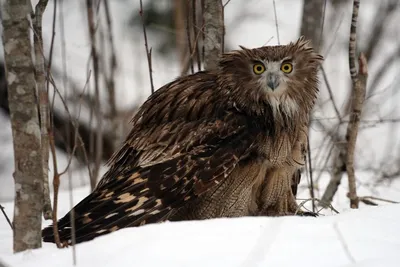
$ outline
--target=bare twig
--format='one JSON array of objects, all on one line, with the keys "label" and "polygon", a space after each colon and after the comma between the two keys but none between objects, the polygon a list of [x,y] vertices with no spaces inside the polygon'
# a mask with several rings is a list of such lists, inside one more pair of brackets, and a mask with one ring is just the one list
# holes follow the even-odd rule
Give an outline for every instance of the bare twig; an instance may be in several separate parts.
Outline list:
[{"label": "bare twig", "polygon": [[139,13],[142,19],[143,31],[146,52],[148,64],[149,71],[149,75],[151,87],[151,93],[154,93],[154,89],[152,73],[152,59],[151,54],[152,56],[152,51],[151,47],[149,50],[148,45],[148,43],[146,30],[144,16],[144,12],[143,7],[142,0],[140,0],[140,9]]},{"label": "bare twig", "polygon": [[12,230],[13,230],[13,226],[8,216],[5,211],[5,208],[1,205],[0,204],[0,208],[4,216]]},{"label": "bare twig", "polygon": [[273,4],[274,14],[275,23],[277,38],[278,44],[280,45],[279,29],[278,22],[276,7],[276,5],[275,0],[273,0]]},{"label": "bare twig", "polygon": [[231,0],[227,0],[225,4],[223,6],[224,8],[228,5]]},{"label": "bare twig", "polygon": [[109,102],[110,112],[109,110],[109,115],[112,125],[113,144],[113,150],[115,150],[119,144],[121,137],[119,133],[119,124],[117,118],[116,92],[115,83],[115,75],[117,68],[117,59],[116,55],[113,35],[112,22],[111,15],[109,7],[108,0],[104,0],[103,3],[106,17],[107,25],[108,39],[111,52],[110,59],[110,72],[108,77],[105,76],[107,87]]},{"label": "bare twig", "polygon": [[400,202],[387,199],[371,196],[362,196],[364,197],[359,197],[360,201],[363,200],[367,199],[379,201],[395,204],[400,204]]},{"label": "bare twig", "polygon": [[314,213],[316,209],[314,199],[315,199],[314,184],[312,167],[311,152],[309,133],[307,136],[307,148],[308,168],[310,183],[309,188],[310,196],[312,200],[312,210]]},{"label": "bare twig", "polygon": [[62,247],[60,240],[58,229],[57,219],[58,199],[58,195],[60,183],[60,176],[58,172],[57,159],[55,148],[54,137],[54,136],[51,132],[49,140],[50,144],[50,150],[52,154],[53,164],[53,173],[54,171],[53,180],[53,212],[52,216],[53,222],[53,227],[54,239],[56,244],[58,248]]},{"label": "bare twig", "polygon": [[323,78],[325,82],[329,95],[331,101],[335,111],[335,113],[339,122],[342,122],[342,118],[340,114],[339,110],[334,99],[332,90],[327,76],[324,68],[322,67],[321,66],[322,75],[323,73]]},{"label": "bare twig", "polygon": [[101,162],[102,156],[102,120],[103,120],[100,107],[100,99],[99,76],[99,60],[96,45],[96,30],[94,14],[93,9],[94,7],[93,0],[86,0],[86,4],[88,24],[90,38],[91,44],[91,54],[93,66],[93,71],[95,90],[95,101],[94,110],[97,120],[97,124],[95,134],[96,137],[95,140],[96,149],[95,158],[92,175],[90,181],[92,191],[95,188],[100,169]]},{"label": "bare twig", "polygon": [[[192,74],[194,73],[193,56],[193,51],[191,41],[190,21],[190,10],[191,8],[190,3],[188,0],[186,3],[186,27],[187,41],[189,52],[189,60],[191,72]],[[195,3],[193,0],[193,4],[195,5]],[[193,27],[192,27],[193,29],[195,28]]]},{"label": "bare twig", "polygon": [[199,46],[198,42],[199,32],[197,22],[197,15],[196,6],[197,2],[196,0],[192,0],[192,16],[193,30],[195,38],[194,45],[194,52],[196,56],[198,71],[201,71],[201,61],[200,57]]},{"label": "bare twig", "polygon": [[[302,208],[306,208],[304,207],[306,203],[311,201],[314,202],[321,202],[321,200],[317,198],[311,199],[313,198],[309,198],[307,199],[297,199],[303,201],[297,206],[299,206],[297,210],[296,211],[296,215],[300,210]],[[337,214],[339,214],[339,211],[338,211],[334,208],[332,204],[328,204],[330,205],[327,205],[327,209],[328,208],[332,209],[330,210],[336,213]],[[319,213],[322,209],[320,209],[321,210],[317,211],[318,215]]]}]

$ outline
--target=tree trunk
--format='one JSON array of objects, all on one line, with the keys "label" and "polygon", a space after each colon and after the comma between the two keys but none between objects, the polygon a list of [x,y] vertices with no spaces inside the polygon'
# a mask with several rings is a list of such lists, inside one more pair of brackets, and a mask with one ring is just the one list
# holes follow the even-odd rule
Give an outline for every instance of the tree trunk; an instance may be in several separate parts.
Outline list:
[{"label": "tree trunk", "polygon": [[43,169],[41,165],[41,138],[38,115],[37,102],[35,94],[35,83],[34,68],[31,56],[30,29],[30,24],[28,20],[31,10],[31,2],[26,0],[6,0],[2,9],[3,38],[6,69],[6,76],[8,84],[8,95],[12,129],[13,139],[15,172],[14,170],[15,188],[15,205],[13,226],[14,244],[14,252],[41,247],[41,217],[43,205]]},{"label": "tree trunk", "polygon": [[217,63],[222,52],[223,52],[224,42],[224,32],[223,9],[223,5],[221,0],[204,0],[203,12],[204,28],[204,55],[205,69],[208,70],[217,68]]},{"label": "tree trunk", "polygon": [[305,36],[307,39],[311,40],[313,46],[316,51],[320,51],[322,44],[322,29],[324,17],[324,11],[323,13],[324,5],[324,1],[320,0],[303,0],[303,7],[302,20],[300,34]]}]

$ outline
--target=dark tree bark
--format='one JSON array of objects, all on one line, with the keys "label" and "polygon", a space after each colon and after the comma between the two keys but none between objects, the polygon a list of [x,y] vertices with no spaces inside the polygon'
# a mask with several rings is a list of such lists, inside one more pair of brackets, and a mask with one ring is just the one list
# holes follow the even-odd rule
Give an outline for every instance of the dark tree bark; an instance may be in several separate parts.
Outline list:
[{"label": "dark tree bark", "polygon": [[41,231],[42,221],[41,216],[43,208],[43,172],[41,154],[41,138],[37,105],[34,70],[31,54],[32,49],[30,41],[30,24],[28,20],[31,10],[30,1],[22,0],[6,0],[1,10],[2,14],[3,36],[4,51],[6,70],[6,76],[8,84],[8,97],[13,138],[15,172],[14,170],[15,188],[15,202],[13,226],[14,246],[14,252],[41,247]]},{"label": "dark tree bark", "polygon": [[305,36],[307,39],[311,40],[314,48],[318,51],[320,50],[322,43],[322,35],[321,33],[323,24],[323,20],[324,12],[323,12],[325,1],[323,0],[303,0],[303,7],[302,20],[301,25],[300,34]]}]

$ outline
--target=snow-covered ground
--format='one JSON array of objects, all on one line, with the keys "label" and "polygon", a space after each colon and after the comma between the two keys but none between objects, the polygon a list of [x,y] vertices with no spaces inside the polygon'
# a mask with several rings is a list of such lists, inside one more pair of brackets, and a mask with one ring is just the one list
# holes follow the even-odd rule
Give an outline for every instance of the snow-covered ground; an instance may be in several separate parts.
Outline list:
[{"label": "snow-covered ground", "polygon": [[[398,266],[398,255],[400,251],[400,205],[391,204],[377,207],[364,207],[360,210],[353,210],[337,215],[320,216],[319,218],[299,217],[282,217],[278,218],[252,217],[184,222],[169,222],[121,230],[76,246],[76,254],[77,266],[84,267],[113,266],[176,267],[213,266],[217,267],[290,266],[317,266],[392,267]],[[54,244],[45,243],[41,249],[12,254],[12,232],[4,219],[0,219],[0,261],[11,267],[50,267],[73,267],[72,248],[58,250]],[[64,191],[60,195],[60,214],[64,214],[69,208],[68,193]],[[75,203],[88,194],[88,188],[82,188],[74,191]],[[4,206],[8,212],[12,211],[12,203],[8,203]]]}]

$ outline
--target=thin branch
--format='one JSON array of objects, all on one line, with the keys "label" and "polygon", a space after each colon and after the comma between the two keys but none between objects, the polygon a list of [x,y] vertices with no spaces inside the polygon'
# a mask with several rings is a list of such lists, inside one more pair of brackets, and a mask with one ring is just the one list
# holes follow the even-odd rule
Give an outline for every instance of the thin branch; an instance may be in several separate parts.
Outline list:
[{"label": "thin branch", "polygon": [[151,57],[152,53],[152,49],[150,48],[149,50],[148,45],[148,43],[146,30],[145,23],[143,7],[142,0],[140,0],[140,9],[139,13],[142,19],[143,31],[146,52],[148,64],[149,71],[149,75],[151,87],[151,93],[154,93],[154,89],[152,73],[152,61]]},{"label": "thin branch", "polygon": [[[308,134],[307,136],[307,149],[308,167],[310,182],[309,188],[310,194],[311,199],[313,200],[315,199],[314,184],[312,166],[311,152],[310,139]],[[313,202],[312,200],[312,210],[314,213],[316,209],[314,200]]]},{"label": "thin branch", "polygon": [[[193,51],[191,41],[190,21],[190,2],[188,1],[186,1],[186,28],[187,40],[189,51],[189,62],[192,75],[194,73],[193,56]],[[193,27],[192,27],[193,29],[195,28]],[[193,4],[195,4],[194,2]]]},{"label": "thin branch", "polygon": [[342,118],[340,114],[339,110],[334,99],[332,90],[325,71],[324,67],[321,67],[322,75],[323,73],[323,78],[325,82],[329,95],[331,101],[335,111],[337,118],[340,121],[338,122],[342,122]]},{"label": "thin branch", "polygon": [[53,134],[50,134],[49,143],[50,141],[50,150],[52,154],[53,164],[53,173],[54,171],[53,180],[53,212],[52,216],[53,222],[53,229],[54,239],[58,249],[62,247],[60,240],[58,228],[57,218],[58,202],[58,195],[60,183],[60,176],[58,172],[57,159],[56,153],[55,149],[54,136]]},{"label": "thin branch", "polygon": [[276,5],[275,0],[273,0],[273,2],[274,15],[275,23],[276,31],[278,43],[280,45],[279,29],[278,22],[276,7]]},{"label": "thin branch", "polygon": [[[308,198],[310,199],[297,199],[302,201],[303,202],[299,203],[298,207],[295,213],[296,214],[302,209],[300,208],[305,208],[305,204],[308,202],[312,201],[313,202],[321,202],[321,200],[317,198],[311,199],[313,198]],[[337,214],[339,214],[339,212],[338,210],[334,208],[332,204],[328,204],[326,208],[330,208],[331,210]],[[320,214],[318,213],[323,209],[321,209],[316,213]]]},{"label": "thin branch", "polygon": [[96,149],[94,166],[92,176],[90,182],[92,190],[95,188],[100,169],[102,154],[102,116],[100,106],[100,99],[99,76],[99,60],[96,45],[96,29],[93,9],[94,7],[93,0],[86,0],[86,4],[88,25],[91,44],[91,54],[93,66],[93,71],[95,90],[95,101],[94,110],[97,120],[95,135],[95,139]]},{"label": "thin branch", "polygon": [[5,211],[5,208],[1,205],[0,204],[0,208],[4,216],[12,230],[13,230],[13,226],[10,219],[9,218]]},{"label": "thin branch", "polygon": [[[201,71],[201,62],[199,48],[198,39],[199,41],[199,32],[197,24],[197,16],[196,5],[197,1],[196,0],[192,0],[192,20],[193,25],[192,25],[195,38],[194,45],[194,52],[196,56],[197,62],[198,71]],[[203,30],[202,28],[201,30]]]},{"label": "thin branch", "polygon": [[118,130],[119,128],[119,124],[117,118],[116,92],[115,81],[115,75],[117,68],[117,59],[115,49],[113,34],[111,14],[109,7],[108,0],[104,0],[103,3],[106,17],[107,25],[108,39],[111,52],[110,59],[110,72],[108,78],[105,76],[107,87],[110,111],[109,112],[109,117],[113,126],[112,125],[113,145],[113,150],[115,150],[119,144],[121,137]]},{"label": "thin branch", "polygon": [[223,6],[224,8],[228,5],[231,0],[227,0],[227,1]]},{"label": "thin branch", "polygon": [[366,199],[379,201],[395,204],[400,204],[400,202],[386,199],[372,196],[362,196],[364,197],[359,197],[360,201],[366,200]]}]

